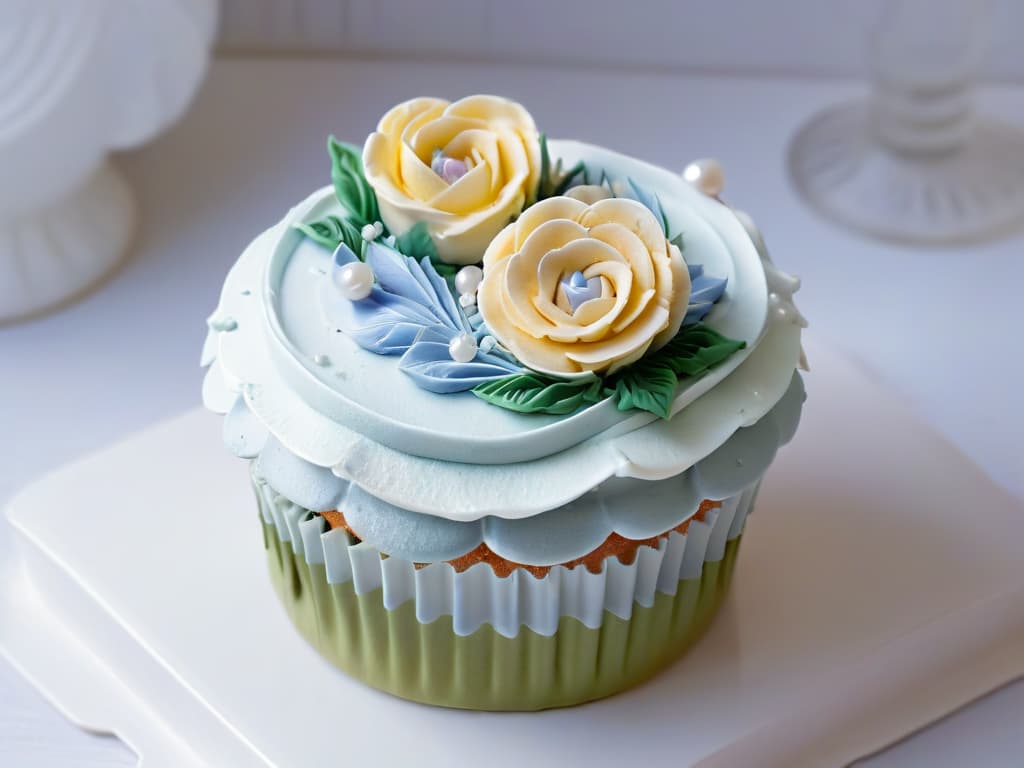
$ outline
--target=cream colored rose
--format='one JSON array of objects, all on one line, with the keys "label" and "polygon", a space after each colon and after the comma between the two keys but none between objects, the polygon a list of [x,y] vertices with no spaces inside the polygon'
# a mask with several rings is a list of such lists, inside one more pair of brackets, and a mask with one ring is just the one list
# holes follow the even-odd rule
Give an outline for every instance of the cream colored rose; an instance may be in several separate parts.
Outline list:
[{"label": "cream colored rose", "polygon": [[[647,351],[661,347],[677,333],[688,308],[691,281],[678,247],[668,242],[659,222],[647,208],[634,200],[619,198],[597,200],[591,204],[568,196],[549,198],[527,209],[519,219],[501,231],[484,255],[484,277],[478,292],[478,307],[492,334],[528,368],[558,376],[588,371],[610,373],[641,358]],[[587,189],[586,199],[596,197],[596,190]]]},{"label": "cream colored rose", "polygon": [[434,98],[416,98],[391,108],[365,143],[363,157],[365,175],[376,194],[383,223],[397,236],[421,221],[425,222],[441,259],[452,264],[477,263],[493,237],[535,198],[540,174],[539,136],[531,115],[519,104],[497,96],[474,95],[452,103]]}]

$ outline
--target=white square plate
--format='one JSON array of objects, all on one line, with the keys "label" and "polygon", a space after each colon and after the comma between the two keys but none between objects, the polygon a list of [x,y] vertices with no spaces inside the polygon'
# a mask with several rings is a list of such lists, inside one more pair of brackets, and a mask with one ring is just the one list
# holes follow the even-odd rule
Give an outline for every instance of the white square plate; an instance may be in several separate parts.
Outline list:
[{"label": "white square plate", "polygon": [[807,349],[814,369],[806,378],[809,397],[801,430],[770,471],[745,534],[732,593],[707,635],[683,660],[646,685],[598,703],[535,714],[499,714],[453,711],[406,703],[353,682],[322,660],[292,629],[270,586],[246,466],[222,449],[219,418],[197,409],[46,477],[14,499],[7,512],[20,546],[21,566],[0,588],[0,647],[69,717],[86,727],[115,732],[139,753],[147,767],[201,764],[240,766],[454,764],[486,758],[488,766],[629,765],[642,758],[675,764],[787,766],[844,764],[909,732],[1024,671],[1024,509],[952,447],[909,416],[906,408],[850,362],[820,344]]}]

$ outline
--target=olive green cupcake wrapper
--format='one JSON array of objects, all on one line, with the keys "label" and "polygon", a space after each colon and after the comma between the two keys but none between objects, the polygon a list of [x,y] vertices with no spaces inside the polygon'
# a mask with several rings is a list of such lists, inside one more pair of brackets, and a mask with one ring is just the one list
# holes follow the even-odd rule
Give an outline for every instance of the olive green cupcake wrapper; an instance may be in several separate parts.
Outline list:
[{"label": "olive green cupcake wrapper", "polygon": [[343,585],[363,602],[371,595],[381,610],[410,612],[420,624],[430,625],[444,617],[456,636],[470,636],[486,626],[502,637],[515,638],[525,630],[546,637],[561,631],[565,618],[572,618],[586,629],[597,630],[611,617],[628,622],[638,609],[654,607],[661,596],[674,597],[688,582],[699,582],[708,565],[723,561],[729,543],[738,539],[751,509],[757,485],[723,501],[721,507],[707,512],[704,521],[692,519],[684,535],[674,531],[659,540],[657,548],[642,545],[629,565],[609,556],[597,574],[582,567],[555,566],[541,579],[520,568],[500,578],[487,563],[478,563],[460,572],[444,561],[419,567],[407,560],[387,556],[365,541],[357,541],[342,529],[329,529],[322,517],[288,500],[264,482],[256,481],[255,488],[264,524],[273,531],[273,540],[290,549],[290,558],[310,569],[330,588]]},{"label": "olive green cupcake wrapper", "polygon": [[396,696],[433,705],[492,711],[528,711],[575,705],[610,695],[644,681],[681,656],[705,631],[726,594],[732,576],[740,538],[726,542],[721,560],[704,563],[700,576],[679,581],[674,596],[658,591],[651,606],[636,606],[627,620],[606,611],[599,628],[589,628],[573,617],[560,617],[556,632],[545,636],[525,627],[514,637],[505,637],[488,623],[467,636],[456,633],[452,617],[445,615],[425,624],[418,619],[413,601],[406,601],[391,611],[383,607],[381,589],[357,595],[352,581],[328,583],[325,566],[297,555],[290,541],[281,541],[275,524],[263,524],[272,581],[294,625],[307,641],[330,662],[355,679]]}]

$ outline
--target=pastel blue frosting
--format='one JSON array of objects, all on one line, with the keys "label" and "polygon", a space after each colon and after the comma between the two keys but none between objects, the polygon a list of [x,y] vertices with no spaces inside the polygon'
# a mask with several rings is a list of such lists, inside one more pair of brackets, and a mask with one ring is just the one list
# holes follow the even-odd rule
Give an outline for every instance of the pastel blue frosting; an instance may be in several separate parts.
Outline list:
[{"label": "pastel blue frosting", "polygon": [[806,394],[800,374],[795,371],[785,394],[767,414],[751,426],[738,429],[720,447],[679,475],[658,481],[614,477],[562,507],[530,517],[512,520],[491,516],[463,523],[399,508],[334,475],[330,469],[314,465],[290,453],[257,422],[240,397],[225,419],[225,443],[239,456],[256,460],[255,473],[282,495],[301,506],[318,512],[341,508],[349,525],[358,536],[383,552],[417,562],[449,560],[469,552],[484,541],[499,556],[515,561],[547,566],[575,559],[593,550],[614,531],[630,539],[652,538],[694,515],[703,499],[725,499],[755,484],[773,460],[779,446],[789,441],[796,432]]}]

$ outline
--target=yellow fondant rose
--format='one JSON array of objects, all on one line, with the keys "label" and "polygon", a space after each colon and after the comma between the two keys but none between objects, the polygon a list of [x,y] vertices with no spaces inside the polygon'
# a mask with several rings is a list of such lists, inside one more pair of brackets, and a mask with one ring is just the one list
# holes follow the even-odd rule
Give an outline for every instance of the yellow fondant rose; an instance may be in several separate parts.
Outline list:
[{"label": "yellow fondant rose", "polygon": [[385,114],[374,133],[366,140],[363,157],[365,175],[376,194],[381,216],[390,231],[399,236],[419,222],[425,222],[441,260],[451,264],[477,263],[493,237],[534,199],[539,181],[540,165],[539,136],[531,115],[519,104],[500,97],[477,94],[452,103],[436,98],[417,98],[398,105]]},{"label": "yellow fondant rose", "polygon": [[501,231],[484,254],[484,277],[478,292],[478,307],[491,333],[527,367],[557,376],[588,371],[611,373],[666,343],[677,333],[685,315],[690,293],[690,277],[678,248],[666,240],[661,224],[644,205],[626,198],[598,199],[597,189],[585,189],[580,195],[584,200],[569,196],[549,198],[527,209],[518,220]]}]

